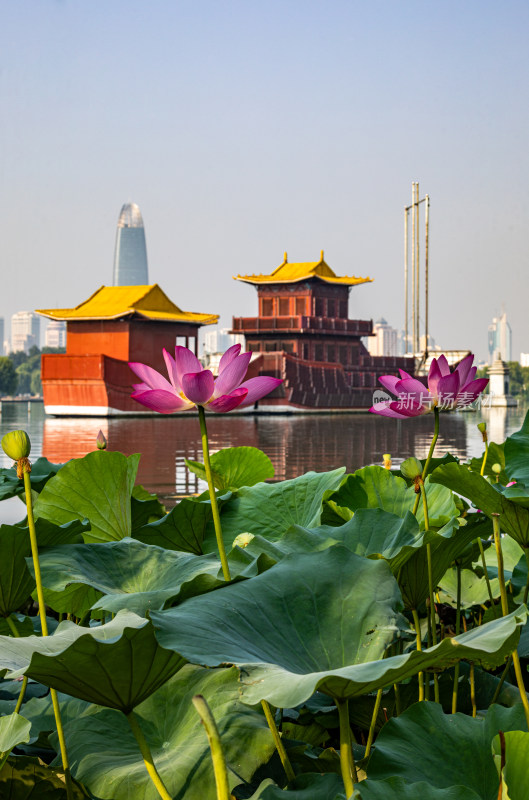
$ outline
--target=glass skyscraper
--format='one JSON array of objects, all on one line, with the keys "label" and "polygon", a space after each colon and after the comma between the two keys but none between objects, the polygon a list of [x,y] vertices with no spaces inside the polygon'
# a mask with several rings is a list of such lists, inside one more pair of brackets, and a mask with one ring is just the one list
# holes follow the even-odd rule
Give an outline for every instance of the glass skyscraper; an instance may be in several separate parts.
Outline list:
[{"label": "glass skyscraper", "polygon": [[148,269],[145,234],[142,216],[138,205],[134,203],[128,203],[122,206],[118,222],[114,257],[113,286],[140,285],[148,285]]}]

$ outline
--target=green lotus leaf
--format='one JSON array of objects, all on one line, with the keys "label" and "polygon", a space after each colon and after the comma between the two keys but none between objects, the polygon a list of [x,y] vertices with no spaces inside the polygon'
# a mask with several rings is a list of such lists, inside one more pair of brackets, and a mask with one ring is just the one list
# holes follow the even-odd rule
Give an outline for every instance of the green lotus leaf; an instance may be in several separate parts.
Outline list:
[{"label": "green lotus leaf", "polygon": [[444,714],[438,703],[416,703],[397,718],[391,718],[378,735],[374,750],[367,766],[368,778],[376,781],[396,776],[411,782],[424,781],[439,788],[462,785],[474,790],[481,800],[497,800],[499,781],[491,750],[491,743],[498,731],[527,730],[522,704],[509,708],[493,705],[482,719],[459,714]]},{"label": "green lotus leaf", "polygon": [[[36,585],[32,574],[27,568],[25,559],[31,556],[29,529],[25,527],[6,525],[1,525],[0,530],[0,615],[6,617],[19,608],[30,596]],[[39,548],[53,543],[62,544],[78,541],[82,541],[82,533],[88,529],[88,522],[74,521],[61,526],[52,523],[46,520],[36,520],[37,541]]]},{"label": "green lotus leaf", "polygon": [[[169,550],[192,553],[199,555],[203,553],[202,546],[208,524],[213,520],[210,502],[198,499],[184,498],[164,517],[134,530],[133,537],[145,543],[159,546]],[[216,499],[220,510],[225,502],[231,497],[231,493]]]},{"label": "green lotus leaf", "polygon": [[0,667],[11,671],[10,677],[14,678],[23,674],[43,684],[84,700],[126,712],[140,703],[172,676],[185,663],[180,656],[159,646],[154,636],[152,625],[146,620],[129,611],[120,611],[112,621],[104,625],[88,628],[78,626],[68,621],[61,622],[52,636],[44,637],[32,637],[18,638],[0,637]]},{"label": "green lotus leaf", "polygon": [[8,715],[0,717],[0,754],[9,752],[19,744],[29,741],[30,737],[31,723],[24,717],[17,713],[13,713]]},{"label": "green lotus leaf", "polygon": [[[327,492],[337,488],[342,478],[345,468],[340,468],[331,472],[321,473],[309,472],[297,478],[272,484],[261,483],[251,487],[243,487],[227,502],[221,512],[223,536],[226,548],[230,549],[235,538],[241,533],[258,534],[272,540],[279,539],[293,524],[309,528],[320,523],[323,496]],[[216,551],[216,544],[214,530],[210,524],[203,547],[205,552]]]},{"label": "green lotus leaf", "polygon": [[[23,756],[9,757],[0,774],[0,797],[10,800],[67,800],[67,796],[62,768],[52,768],[38,758]],[[86,793],[74,783],[72,787],[72,800],[86,800]]]},{"label": "green lotus leaf", "polygon": [[291,553],[307,553],[321,551],[340,542],[352,552],[370,558],[382,558],[388,561],[394,574],[398,573],[399,569],[428,538],[434,539],[431,533],[425,537],[425,532],[420,530],[416,519],[411,512],[407,512],[404,518],[378,508],[358,509],[350,520],[339,526],[324,525],[309,529],[296,526],[289,528],[279,540],[271,542],[260,536],[254,537],[244,549],[253,556],[263,553],[276,561]]},{"label": "green lotus leaf", "polygon": [[[498,444],[490,442],[488,448],[487,457],[485,465],[484,476],[491,478],[495,482],[498,477],[500,483],[505,485],[510,480],[505,471],[505,460],[504,443]],[[468,463],[473,472],[481,474],[484,453],[477,458],[472,458]],[[492,470],[492,465],[499,464],[502,471],[498,474]]]},{"label": "green lotus leaf", "polygon": [[97,590],[104,595],[92,601],[95,608],[115,612],[125,608],[144,616],[148,609],[162,609],[166,602],[177,597],[183,587],[198,576],[203,576],[203,587],[214,588],[224,582],[216,576],[221,568],[220,560],[214,555],[202,556],[171,551],[130,538],[126,538],[116,542],[73,545],[67,547],[47,548],[40,557],[42,580],[45,587],[56,592],[61,592],[72,584],[83,584]]},{"label": "green lotus leaf", "polygon": [[359,783],[352,796],[352,800],[480,800],[480,796],[471,788],[460,785],[455,785],[448,788],[439,788],[424,782],[410,783],[398,777],[382,780],[367,780]]},{"label": "green lotus leaf", "polygon": [[[461,607],[465,609],[477,605],[484,604],[489,601],[489,595],[485,577],[480,578],[471,570],[463,569],[461,572]],[[441,601],[449,604],[455,607],[457,600],[457,568],[450,568],[439,581],[439,586],[442,590],[441,597]],[[490,583],[492,595],[495,599],[500,596],[500,588],[498,579],[492,579]]]},{"label": "green lotus leaf", "polygon": [[[477,537],[475,527],[471,524],[459,526],[459,520],[455,518],[437,532],[429,531],[427,540],[429,541],[432,555],[432,573],[433,587],[437,586],[440,580],[454,560],[463,554],[468,545]],[[418,609],[428,596],[429,590],[427,548],[423,546],[412,554],[399,571],[398,579],[406,609]]]},{"label": "green lotus leaf", "polygon": [[505,471],[509,480],[515,480],[529,486],[529,410],[526,415],[521,429],[506,439],[504,447],[505,457]]},{"label": "green lotus leaf", "polygon": [[[274,468],[271,461],[267,455],[257,448],[248,446],[224,448],[211,455],[210,461],[213,481],[215,488],[222,492],[229,491],[235,491],[244,486],[251,486],[274,477]],[[189,470],[205,481],[206,475],[204,464],[186,459],[185,463]]]},{"label": "green lotus leaf", "polygon": [[[173,800],[213,800],[217,797],[208,740],[200,719],[191,701],[194,695],[201,694],[206,698],[218,726],[227,762],[230,788],[251,779],[256,769],[270,758],[274,750],[274,744],[263,714],[242,704],[238,696],[237,670],[233,669],[207,670],[189,664],[134,711],[151,748],[155,765]],[[105,708],[94,714],[66,722],[65,731],[72,774],[101,800],[157,800],[159,796],[150,781],[137,744],[123,715]]]},{"label": "green lotus leaf", "polygon": [[[443,485],[459,493],[470,500],[473,504],[489,515],[496,513],[501,515],[500,523],[502,530],[508,534],[523,547],[529,547],[529,509],[522,504],[515,502],[513,497],[507,497],[483,477],[470,470],[465,466],[454,464],[448,464],[437,469],[431,476],[432,481]],[[514,495],[519,494],[520,489],[516,487],[511,487],[514,491]],[[520,499],[529,502],[529,497]]]},{"label": "green lotus leaf", "polygon": [[331,773],[325,774],[308,773],[297,776],[284,791],[276,785],[269,779],[263,782],[249,800],[346,800],[344,792],[342,779],[337,775]]},{"label": "green lotus leaf", "polygon": [[[92,608],[97,601],[101,597],[101,593],[89,586],[76,584],[72,584],[59,591],[54,591],[50,589],[44,588],[43,592],[45,604],[58,613],[67,614],[69,613],[78,618],[84,617]],[[91,618],[96,619],[100,619],[105,615],[101,612],[91,614]],[[32,594],[36,597],[36,591]]]},{"label": "green lotus leaf", "polygon": [[35,503],[34,512],[35,516],[61,523],[85,517],[90,520],[91,529],[84,537],[86,542],[98,542],[121,539],[131,534],[131,498],[140,456],[134,455],[127,457],[118,452],[102,451],[95,451],[87,454],[84,458],[71,460],[46,484]]},{"label": "green lotus leaf", "polygon": [[[359,508],[379,508],[403,518],[414,507],[416,496],[413,486],[408,486],[404,479],[395,475],[389,470],[374,465],[365,467],[346,477],[339,488],[327,497],[326,501],[337,514],[347,521]],[[450,519],[460,514],[451,491],[439,490],[439,486],[433,485],[429,475],[424,484],[427,496],[430,528],[439,528],[448,523]],[[424,528],[422,502],[417,509],[417,518],[421,527]]]},{"label": "green lotus leaf", "polygon": [[[31,488],[33,492],[40,493],[47,482],[51,478],[62,468],[63,464],[53,464],[45,458],[41,457],[33,461],[30,477]],[[18,478],[16,468],[0,468],[0,500],[8,499],[15,496],[23,497],[25,494],[24,481]]]},{"label": "green lotus leaf", "polygon": [[[31,723],[31,732],[32,736],[51,733],[56,731],[56,721],[51,696],[49,692],[44,696],[32,698],[25,702],[23,708],[24,717]],[[60,706],[62,723],[66,724],[69,720],[96,713],[102,708],[92,703],[72,697],[59,691],[57,695]]]},{"label": "green lotus leaf", "polygon": [[165,517],[167,511],[156,495],[149,492],[141,485],[135,485],[132,492],[131,501],[131,529],[134,530],[161,518]]},{"label": "green lotus leaf", "polygon": [[[36,634],[33,624],[34,617],[25,616],[21,614],[10,614],[11,621],[16,628],[19,636],[28,636]],[[0,635],[4,636],[8,636],[12,635],[12,629],[8,623],[6,618],[0,616]]]},{"label": "green lotus leaf", "polygon": [[[510,731],[504,732],[505,742],[505,764],[502,775],[502,786],[503,792],[502,797],[508,800],[527,800],[527,766],[529,762],[529,733],[524,731]],[[500,736],[496,735],[492,743],[492,751],[499,771],[501,764],[501,751]]]},{"label": "green lotus leaf", "polygon": [[386,561],[365,559],[338,545],[320,553],[288,556],[271,569],[255,578],[225,587],[221,591],[189,599],[176,608],[150,614],[162,647],[176,650],[190,661],[210,666],[233,662],[241,669],[241,691],[246,702],[253,704],[265,698],[277,707],[292,708],[304,702],[318,689],[338,699],[358,696],[403,680],[431,666],[446,666],[461,658],[494,665],[502,662],[518,641],[519,627],[526,621],[527,611],[522,605],[518,612],[454,638],[446,639],[432,649],[382,659],[387,647],[398,634],[403,621],[399,613],[401,602],[397,583]]}]

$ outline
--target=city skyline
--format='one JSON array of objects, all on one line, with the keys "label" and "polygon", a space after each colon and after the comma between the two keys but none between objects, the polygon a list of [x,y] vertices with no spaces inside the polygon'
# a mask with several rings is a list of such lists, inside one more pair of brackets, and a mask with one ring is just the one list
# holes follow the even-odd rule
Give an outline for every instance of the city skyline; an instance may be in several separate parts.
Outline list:
[{"label": "city skyline", "polygon": [[299,262],[324,249],[330,264],[341,274],[370,275],[375,281],[351,292],[350,317],[362,319],[386,318],[395,329],[403,328],[403,208],[410,203],[413,180],[430,196],[430,333],[446,348],[470,348],[482,358],[487,356],[487,327],[503,301],[513,330],[513,355],[529,351],[529,320],[525,312],[524,274],[529,244],[526,141],[529,130],[527,26],[529,7],[518,0],[499,5],[488,0],[427,6],[412,0],[404,7],[382,0],[367,4],[333,0],[328,4],[295,0],[287,5],[275,0],[260,6],[232,0],[220,5],[207,0],[191,5],[153,1],[148,10],[137,0],[97,6],[31,1],[31,15],[15,3],[4,9],[1,54],[4,120],[0,157],[3,185],[0,212],[4,289],[0,298],[0,315],[7,319],[20,308],[63,307],[111,282],[116,212],[126,197],[134,197],[148,222],[150,281],[160,283],[184,309],[210,308],[221,314],[221,326],[229,328],[232,316],[252,314],[253,292],[231,280],[236,273],[268,272],[280,263],[284,249]]}]

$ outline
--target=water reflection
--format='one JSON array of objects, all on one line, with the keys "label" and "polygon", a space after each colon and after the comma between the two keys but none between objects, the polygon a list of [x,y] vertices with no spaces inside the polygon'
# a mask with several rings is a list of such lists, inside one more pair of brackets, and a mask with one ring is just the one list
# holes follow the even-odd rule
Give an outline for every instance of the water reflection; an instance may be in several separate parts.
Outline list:
[{"label": "water reflection", "polygon": [[[277,480],[288,479],[308,470],[323,471],[344,465],[349,472],[370,463],[381,463],[383,453],[390,452],[396,462],[413,454],[421,458],[426,457],[433,430],[433,415],[407,420],[394,420],[367,414],[288,416],[238,416],[228,415],[208,416],[210,446],[213,451],[229,446],[252,445],[266,452],[274,464]],[[194,412],[182,417],[86,418],[46,418],[41,405],[33,405],[29,416],[26,404],[4,404],[0,424],[0,435],[16,427],[27,429],[32,441],[32,458],[44,455],[52,462],[63,462],[94,450],[97,433],[101,429],[106,437],[109,449],[127,453],[141,452],[138,480],[149,489],[168,499],[205,489],[185,467],[184,458],[202,460],[198,419]],[[482,440],[476,426],[482,418],[488,421],[491,440],[500,442],[521,426],[524,414],[522,409],[492,408],[477,412],[443,414],[436,454],[451,452],[462,459],[482,453]],[[1,467],[11,463],[2,455]]]}]

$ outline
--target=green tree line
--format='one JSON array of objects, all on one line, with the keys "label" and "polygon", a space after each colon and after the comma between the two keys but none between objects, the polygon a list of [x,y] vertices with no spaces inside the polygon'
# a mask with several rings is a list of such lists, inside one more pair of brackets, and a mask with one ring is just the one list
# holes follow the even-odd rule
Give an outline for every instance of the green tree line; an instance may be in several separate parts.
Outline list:
[{"label": "green tree line", "polygon": [[[510,394],[523,400],[529,399],[529,367],[522,367],[518,361],[508,361],[507,365],[510,371]],[[476,378],[488,378],[488,368],[485,367],[477,371]],[[488,393],[488,386],[484,392]]]},{"label": "green tree line", "polygon": [[27,353],[19,351],[6,356],[0,356],[0,396],[12,396],[28,394],[37,395],[42,395],[41,370],[41,353],[56,353],[65,352],[63,348],[50,348],[46,347],[41,350],[33,345]]}]

